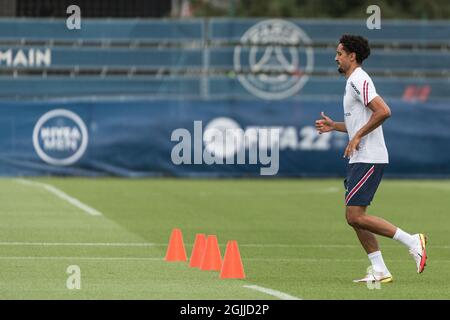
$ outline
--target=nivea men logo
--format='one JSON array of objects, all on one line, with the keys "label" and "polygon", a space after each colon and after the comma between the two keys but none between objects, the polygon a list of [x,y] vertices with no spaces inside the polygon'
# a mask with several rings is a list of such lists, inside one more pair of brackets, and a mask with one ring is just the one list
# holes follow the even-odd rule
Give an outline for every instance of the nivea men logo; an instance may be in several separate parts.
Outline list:
[{"label": "nivea men logo", "polygon": [[359,96],[360,94],[360,92],[357,88],[352,81],[350,83],[352,87]]},{"label": "nivea men logo", "polygon": [[0,48],[0,66],[17,67],[37,67],[44,66],[46,67],[51,65],[51,50],[49,49],[42,50],[34,48],[26,49],[28,50],[17,49],[9,48],[11,49],[1,50]]},{"label": "nivea men logo", "polygon": [[88,143],[88,131],[83,121],[78,115],[71,111],[63,109],[56,109],[46,113],[40,117],[35,126],[33,132],[33,143],[35,150],[40,158],[44,161],[52,165],[65,166],[70,165],[76,162],[82,157],[86,150]]}]

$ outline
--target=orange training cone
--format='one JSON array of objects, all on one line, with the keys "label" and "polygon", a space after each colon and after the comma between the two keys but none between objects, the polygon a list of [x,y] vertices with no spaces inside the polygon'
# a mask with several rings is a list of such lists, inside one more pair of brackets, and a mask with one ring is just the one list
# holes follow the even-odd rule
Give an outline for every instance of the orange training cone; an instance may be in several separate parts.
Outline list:
[{"label": "orange training cone", "polygon": [[222,279],[230,278],[235,279],[244,279],[245,275],[241,258],[237,243],[238,242],[233,240],[228,242],[220,275],[221,280]]},{"label": "orange training cone", "polygon": [[193,267],[200,268],[205,250],[206,244],[206,238],[205,234],[196,234],[196,236],[193,248],[190,259],[189,267]]},{"label": "orange training cone", "polygon": [[211,270],[220,271],[222,263],[220,251],[218,244],[217,237],[214,235],[209,235],[207,238],[205,251],[202,260],[200,267],[201,270]]},{"label": "orange training cone", "polygon": [[180,229],[176,228],[174,230],[173,228],[170,238],[169,243],[166,254],[165,260],[168,261],[186,261],[187,259],[182,234]]}]

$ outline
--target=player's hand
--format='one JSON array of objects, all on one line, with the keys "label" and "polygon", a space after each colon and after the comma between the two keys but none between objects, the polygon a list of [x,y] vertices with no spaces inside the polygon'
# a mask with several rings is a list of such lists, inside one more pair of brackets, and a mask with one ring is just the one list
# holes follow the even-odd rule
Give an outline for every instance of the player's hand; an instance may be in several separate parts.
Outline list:
[{"label": "player's hand", "polygon": [[360,138],[356,136],[352,139],[350,140],[345,150],[344,154],[344,158],[346,158],[350,159],[350,158],[356,150],[359,150],[361,138]]},{"label": "player's hand", "polygon": [[334,121],[330,118],[323,113],[325,112],[321,112],[321,115],[322,119],[318,120],[315,121],[315,125],[316,129],[319,133],[320,134],[334,130]]}]

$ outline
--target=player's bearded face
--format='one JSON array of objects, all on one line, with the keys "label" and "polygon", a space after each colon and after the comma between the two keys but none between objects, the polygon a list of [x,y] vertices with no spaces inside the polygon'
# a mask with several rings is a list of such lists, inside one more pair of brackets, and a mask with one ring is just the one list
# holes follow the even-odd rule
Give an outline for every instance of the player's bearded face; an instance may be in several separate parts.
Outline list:
[{"label": "player's bearded face", "polygon": [[344,74],[348,68],[347,69],[347,64],[344,58],[342,56],[339,61],[337,61],[338,68],[338,72],[342,74]]},{"label": "player's bearded face", "polygon": [[342,63],[338,62],[337,61],[338,71],[338,72],[342,74],[345,73],[345,68]]},{"label": "player's bearded face", "polygon": [[339,44],[336,51],[336,55],[335,60],[337,64],[339,73],[345,73],[346,69],[347,69],[347,65],[346,61],[348,58],[347,54],[343,48],[342,44]]}]

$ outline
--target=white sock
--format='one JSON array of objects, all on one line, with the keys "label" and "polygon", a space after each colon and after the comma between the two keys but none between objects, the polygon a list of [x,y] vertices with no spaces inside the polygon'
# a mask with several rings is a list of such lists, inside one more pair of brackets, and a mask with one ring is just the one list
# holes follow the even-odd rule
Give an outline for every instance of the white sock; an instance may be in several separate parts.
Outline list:
[{"label": "white sock", "polygon": [[389,272],[385,264],[382,256],[381,251],[378,251],[368,254],[368,257],[371,262],[374,273],[379,274],[388,274]]},{"label": "white sock", "polygon": [[396,232],[393,238],[393,239],[398,241],[405,245],[406,247],[411,248],[416,244],[416,239],[411,235],[405,232],[399,228],[397,228]]}]

